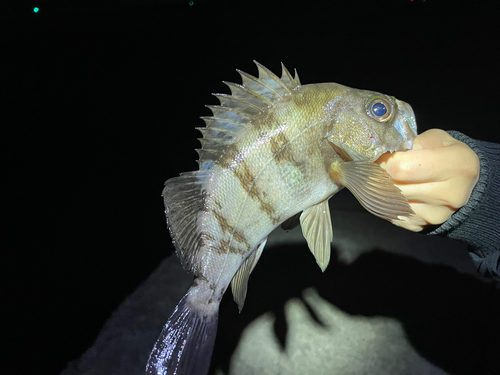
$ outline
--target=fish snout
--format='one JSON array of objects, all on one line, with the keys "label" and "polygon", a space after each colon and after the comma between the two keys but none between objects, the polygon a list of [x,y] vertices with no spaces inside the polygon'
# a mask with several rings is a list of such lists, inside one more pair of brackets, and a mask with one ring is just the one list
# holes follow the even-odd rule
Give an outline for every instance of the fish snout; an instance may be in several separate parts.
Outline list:
[{"label": "fish snout", "polygon": [[395,127],[402,136],[403,137],[403,141],[397,151],[408,150],[412,149],[414,140],[417,135],[417,126],[415,116],[412,107],[407,103],[403,101],[396,99],[396,103],[398,107],[399,111],[398,117],[395,122]]}]

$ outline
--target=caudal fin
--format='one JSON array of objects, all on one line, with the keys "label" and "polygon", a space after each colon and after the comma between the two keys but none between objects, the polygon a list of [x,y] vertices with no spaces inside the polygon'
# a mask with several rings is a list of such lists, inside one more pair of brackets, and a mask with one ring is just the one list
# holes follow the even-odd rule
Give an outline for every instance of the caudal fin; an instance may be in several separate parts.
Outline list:
[{"label": "caudal fin", "polygon": [[217,330],[218,314],[207,316],[196,310],[191,308],[187,300],[187,296],[184,296],[179,303],[163,329],[150,355],[146,368],[146,374],[151,375],[204,375],[208,373],[212,353]]}]

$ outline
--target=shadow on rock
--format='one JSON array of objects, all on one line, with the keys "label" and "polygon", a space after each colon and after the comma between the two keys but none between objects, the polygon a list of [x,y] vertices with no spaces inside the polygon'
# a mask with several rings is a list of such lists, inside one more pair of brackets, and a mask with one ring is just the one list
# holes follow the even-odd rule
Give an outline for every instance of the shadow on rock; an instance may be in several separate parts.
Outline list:
[{"label": "shadow on rock", "polygon": [[354,315],[392,317],[401,322],[410,343],[421,355],[450,374],[498,374],[498,367],[495,359],[498,353],[498,338],[500,334],[500,291],[473,276],[461,273],[448,266],[428,264],[412,258],[376,249],[361,256],[351,264],[345,265],[335,260],[335,251],[332,251],[332,259],[325,273],[321,273],[307,247],[302,246],[279,246],[265,252],[250,279],[248,296],[243,311],[239,314],[231,295],[227,292],[221,306],[218,334],[212,360],[212,375],[216,367],[228,372],[231,357],[245,328],[264,313],[272,313],[275,319],[274,328],[275,334],[283,349],[285,348],[288,328],[285,316],[285,303],[292,298],[300,298],[317,324],[323,324],[300,295],[307,288],[314,287],[323,298],[347,313]]}]

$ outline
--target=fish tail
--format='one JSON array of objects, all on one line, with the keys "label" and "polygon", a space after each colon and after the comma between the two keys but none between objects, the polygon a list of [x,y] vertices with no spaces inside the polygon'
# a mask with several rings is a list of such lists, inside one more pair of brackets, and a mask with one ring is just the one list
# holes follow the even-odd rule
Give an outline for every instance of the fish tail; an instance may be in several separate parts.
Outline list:
[{"label": "fish tail", "polygon": [[151,375],[204,375],[208,373],[209,367],[217,330],[218,316],[218,311],[211,313],[203,312],[192,307],[186,294],[179,303],[163,329],[150,355],[146,368],[146,374]]}]

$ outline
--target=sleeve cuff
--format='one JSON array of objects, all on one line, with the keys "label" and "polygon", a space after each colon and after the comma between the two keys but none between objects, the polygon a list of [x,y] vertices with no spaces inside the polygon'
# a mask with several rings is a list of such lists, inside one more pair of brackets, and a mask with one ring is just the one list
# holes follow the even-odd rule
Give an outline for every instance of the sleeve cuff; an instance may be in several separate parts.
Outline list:
[{"label": "sleeve cuff", "polygon": [[457,131],[447,131],[451,136],[469,146],[478,156],[480,163],[480,174],[479,179],[471,194],[467,204],[454,213],[445,223],[429,233],[433,235],[442,235],[465,242],[469,245],[471,257],[476,265],[478,272],[485,276],[492,277],[500,286],[500,238],[498,210],[500,206],[500,176],[499,172],[500,166],[500,145],[488,142],[474,140]]}]

